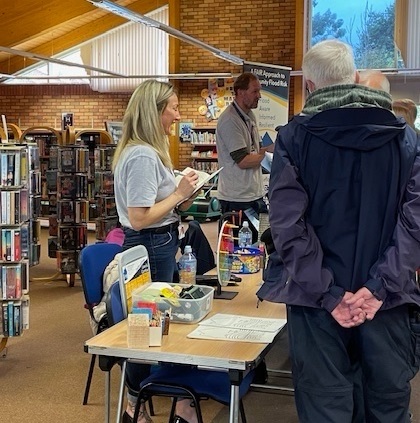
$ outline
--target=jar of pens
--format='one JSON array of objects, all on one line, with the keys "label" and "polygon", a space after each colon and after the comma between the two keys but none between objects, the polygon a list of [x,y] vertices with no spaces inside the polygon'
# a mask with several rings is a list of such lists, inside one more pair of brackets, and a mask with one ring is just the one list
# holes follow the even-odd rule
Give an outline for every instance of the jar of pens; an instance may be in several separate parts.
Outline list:
[{"label": "jar of pens", "polygon": [[164,307],[153,301],[139,301],[133,302],[133,307],[131,312],[128,316],[128,321],[127,342],[129,348],[143,348],[162,345],[162,335],[168,335],[171,315],[171,310],[170,306]]}]

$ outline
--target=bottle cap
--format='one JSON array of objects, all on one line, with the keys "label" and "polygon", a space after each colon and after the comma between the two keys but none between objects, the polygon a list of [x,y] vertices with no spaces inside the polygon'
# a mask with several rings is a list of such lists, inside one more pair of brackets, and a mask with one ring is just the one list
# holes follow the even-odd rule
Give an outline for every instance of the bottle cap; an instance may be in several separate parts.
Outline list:
[{"label": "bottle cap", "polygon": [[246,221],[243,221],[243,227],[249,227],[249,225],[248,221],[244,220]]},{"label": "bottle cap", "polygon": [[184,251],[184,253],[192,253],[192,247],[190,245],[186,245]]}]

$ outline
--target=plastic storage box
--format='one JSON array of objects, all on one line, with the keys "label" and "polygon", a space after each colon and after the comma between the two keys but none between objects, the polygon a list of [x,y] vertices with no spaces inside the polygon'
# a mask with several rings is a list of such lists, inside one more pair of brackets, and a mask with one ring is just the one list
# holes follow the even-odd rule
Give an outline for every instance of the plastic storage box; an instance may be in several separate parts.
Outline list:
[{"label": "plastic storage box", "polygon": [[246,274],[255,273],[260,270],[260,259],[261,253],[258,248],[247,247],[243,249],[235,248],[234,254],[232,258],[232,265],[231,272],[233,273]]},{"label": "plastic storage box", "polygon": [[[159,298],[158,303],[160,309],[171,307],[171,322],[178,323],[196,323],[202,320],[210,311],[212,309],[214,292],[214,287],[193,285],[204,295],[202,297],[194,299],[177,299]],[[154,285],[152,283],[140,288],[133,292],[133,305],[138,301],[150,300],[150,297],[145,294],[145,290]],[[187,287],[191,285],[177,284],[169,284],[183,287]]]}]

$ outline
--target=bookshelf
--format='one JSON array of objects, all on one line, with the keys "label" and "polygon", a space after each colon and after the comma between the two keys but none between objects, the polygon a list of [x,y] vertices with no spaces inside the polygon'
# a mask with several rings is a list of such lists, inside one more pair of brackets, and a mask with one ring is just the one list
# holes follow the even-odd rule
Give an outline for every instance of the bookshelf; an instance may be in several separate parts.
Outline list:
[{"label": "bookshelf", "polygon": [[113,144],[113,139],[108,131],[100,129],[81,129],[79,130],[75,130],[75,143],[88,147],[89,151],[89,161],[88,184],[89,215],[89,222],[96,222],[96,219],[100,216],[100,212],[96,197],[95,174],[96,171],[95,166],[95,151],[98,146]]},{"label": "bookshelf", "polygon": [[57,193],[57,265],[58,269],[61,273],[69,276],[68,282],[70,286],[74,286],[75,274],[79,272],[78,263],[78,257],[81,250],[87,243],[87,224],[89,217],[88,184],[89,160],[89,148],[84,145],[59,145],[58,152]]},{"label": "bookshelf", "polygon": [[117,213],[114,193],[113,174],[111,169],[114,153],[116,148],[116,144],[98,145],[95,150],[95,196],[98,206],[98,216],[96,219],[96,239],[104,241],[109,231],[116,227],[118,223],[118,217]]},{"label": "bookshelf", "polygon": [[191,153],[192,167],[198,170],[207,172],[208,173],[212,173],[218,169],[216,141],[216,128],[206,127],[208,128],[192,128],[190,136],[191,144],[193,148]]},{"label": "bookshelf", "polygon": [[51,215],[55,215],[56,199],[56,190],[54,184],[52,184],[53,190],[51,187],[51,178],[54,174],[47,174],[51,170],[56,173],[57,165],[57,157],[50,157],[52,149],[62,143],[62,135],[61,131],[47,126],[38,126],[28,128],[20,134],[20,143],[33,142],[39,146],[39,151],[41,178],[41,202],[40,217],[48,218]]},{"label": "bookshelf", "polygon": [[0,148],[0,199],[1,205],[0,226],[1,234],[0,243],[1,247],[0,268],[0,350],[4,349],[8,338],[22,335],[23,331],[29,328],[29,267],[39,263],[40,250],[39,239],[39,223],[37,219],[41,185],[38,147],[35,143],[27,144],[21,144],[1,143]]}]

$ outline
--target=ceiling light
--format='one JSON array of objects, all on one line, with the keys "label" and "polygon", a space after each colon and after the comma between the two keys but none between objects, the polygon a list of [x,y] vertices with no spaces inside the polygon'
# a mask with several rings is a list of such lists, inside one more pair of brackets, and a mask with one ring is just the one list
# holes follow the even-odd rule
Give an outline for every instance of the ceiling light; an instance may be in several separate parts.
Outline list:
[{"label": "ceiling light", "polygon": [[87,0],[96,6],[120,16],[128,20],[134,21],[145,25],[150,27],[154,27],[159,28],[161,23],[143,15],[131,11],[119,5],[107,0]]}]

